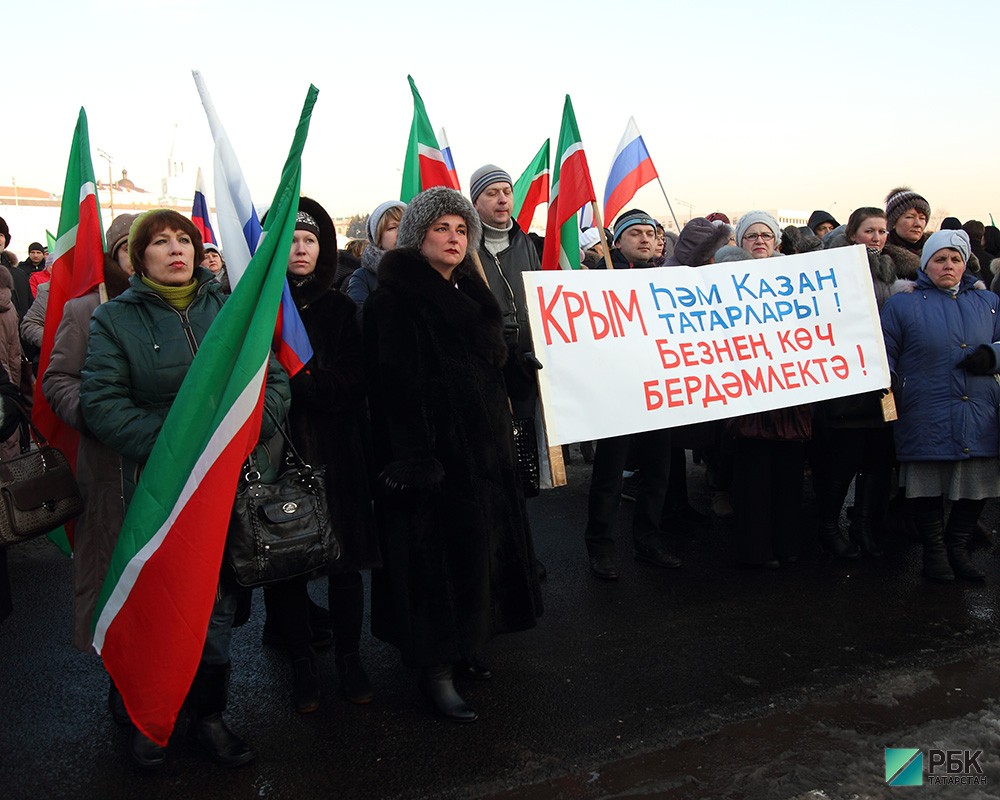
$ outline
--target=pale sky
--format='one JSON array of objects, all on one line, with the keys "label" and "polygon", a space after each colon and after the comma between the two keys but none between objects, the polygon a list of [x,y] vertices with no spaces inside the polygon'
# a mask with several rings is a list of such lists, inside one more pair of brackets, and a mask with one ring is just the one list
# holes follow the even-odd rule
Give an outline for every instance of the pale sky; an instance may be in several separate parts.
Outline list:
[{"label": "pale sky", "polygon": [[[212,140],[190,71],[201,69],[259,207],[270,203],[309,82],[321,89],[303,161],[303,189],[336,216],[369,211],[385,199],[397,198],[412,109],[406,74],[413,74],[435,129],[446,128],[464,190],[473,169],[492,161],[518,177],[547,136],[556,146],[564,94],[572,98],[599,200],[610,162],[629,116],[634,115],[678,216],[755,208],[826,209],[844,223],[852,207],[883,204],[889,189],[907,184],[928,198],[934,213],[1000,220],[1000,119],[998,54],[1000,13],[996,2],[729,2],[506,2],[492,6],[468,2],[265,2],[41,0],[6,4],[3,21],[8,47],[3,69],[6,118],[0,143],[0,180],[60,192],[78,107],[87,108],[95,170],[106,179],[108,166],[96,148],[112,154],[116,178],[124,166],[137,184],[157,192],[171,146],[191,177],[202,166],[213,203]],[[657,214],[667,210],[655,182],[634,202]]]}]

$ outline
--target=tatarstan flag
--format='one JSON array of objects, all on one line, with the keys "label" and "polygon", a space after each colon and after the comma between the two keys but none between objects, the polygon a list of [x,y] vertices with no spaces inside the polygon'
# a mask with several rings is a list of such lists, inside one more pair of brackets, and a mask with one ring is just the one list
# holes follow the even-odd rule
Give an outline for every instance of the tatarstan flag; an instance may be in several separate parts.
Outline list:
[{"label": "tatarstan flag", "polygon": [[446,160],[430,122],[422,99],[411,76],[407,76],[413,97],[414,109],[404,165],[401,192],[401,200],[407,203],[423,190],[435,186],[443,186],[454,188],[452,177]]},{"label": "tatarstan flag", "polygon": [[302,152],[318,90],[311,85],[258,249],[204,339],[165,420],[127,513],[95,611],[94,645],[123,696],[130,717],[143,734],[165,746],[199,664],[219,577],[223,550],[240,468],[258,440],[271,342],[285,277],[299,199]]},{"label": "tatarstan flag", "polygon": [[546,139],[544,143],[532,161],[513,186],[514,214],[516,221],[521,229],[527,231],[532,221],[537,205],[549,202],[549,187],[550,181],[549,170],[550,154],[549,156],[550,140]]},{"label": "tatarstan flag", "polygon": [[[65,301],[86,294],[103,282],[104,236],[96,192],[96,182],[91,156],[86,111],[81,107],[74,133],[63,192],[57,238],[52,252],[54,257],[39,363],[38,376],[44,375],[49,362],[56,332],[62,318]],[[59,418],[48,404],[42,391],[42,380],[35,383],[32,419],[39,431],[64,454],[75,473],[79,433]],[[66,526],[67,536],[72,543],[73,527],[71,523]]]},{"label": "tatarstan flag", "polygon": [[580,269],[578,213],[585,204],[594,201],[596,197],[570,97],[566,95],[554,169],[553,181],[548,208],[548,217],[542,259],[542,269]]}]

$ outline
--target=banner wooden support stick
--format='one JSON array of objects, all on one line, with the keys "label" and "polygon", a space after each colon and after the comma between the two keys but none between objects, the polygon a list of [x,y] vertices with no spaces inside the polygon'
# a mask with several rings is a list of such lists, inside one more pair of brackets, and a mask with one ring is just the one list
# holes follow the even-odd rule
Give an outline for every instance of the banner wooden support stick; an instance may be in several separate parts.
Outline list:
[{"label": "banner wooden support stick", "polygon": [[660,187],[669,209],[675,225],[679,233],[682,228],[678,221],[671,204],[668,196],[658,175],[657,176],[657,181]]},{"label": "banner wooden support stick", "polygon": [[607,269],[614,270],[610,256],[610,249],[605,235],[603,223],[596,200],[592,200],[591,204],[594,216],[595,224],[598,230],[604,253],[604,257]]},{"label": "banner wooden support stick", "polygon": [[[541,419],[540,427],[542,440],[539,444],[540,456],[543,446],[548,455],[544,465],[548,468],[548,475],[552,488],[556,488],[567,485],[568,481],[563,456],[562,446],[552,446],[548,444],[549,439],[545,419],[545,410],[541,399],[542,395],[539,386],[537,406]],[[536,374],[536,388],[539,378]]]},{"label": "banner wooden support stick", "polygon": [[489,282],[487,278],[478,253],[478,243],[474,246],[470,245],[467,251],[479,276],[489,288]]}]

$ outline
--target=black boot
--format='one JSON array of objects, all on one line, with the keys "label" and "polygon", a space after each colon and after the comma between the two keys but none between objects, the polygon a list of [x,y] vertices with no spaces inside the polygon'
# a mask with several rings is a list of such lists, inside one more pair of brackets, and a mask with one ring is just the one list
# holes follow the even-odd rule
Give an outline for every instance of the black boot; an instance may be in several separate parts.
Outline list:
[{"label": "black boot", "polygon": [[109,685],[108,702],[109,710],[115,723],[121,726],[126,726],[131,724],[131,720],[126,710],[122,696],[113,681],[109,675]]},{"label": "black boot", "polygon": [[160,746],[141,733],[138,728],[133,727],[130,739],[129,753],[133,763],[144,769],[154,769],[163,765],[166,758],[166,748]]},{"label": "black boot", "polygon": [[953,503],[944,536],[949,562],[956,576],[967,580],[980,581],[985,579],[985,573],[976,567],[970,559],[968,547],[980,514],[985,504],[985,500],[958,500]]},{"label": "black boot", "polygon": [[821,521],[819,526],[818,537],[823,548],[833,556],[850,560],[855,560],[859,558],[861,552],[858,546],[850,541],[841,530],[838,521]]},{"label": "black boot", "polygon": [[874,535],[874,530],[882,516],[884,506],[888,499],[886,482],[881,475],[872,473],[859,473],[856,480],[855,505],[849,529],[849,537],[865,555],[872,557],[881,557],[884,553]]},{"label": "black boot", "polygon": [[297,712],[303,714],[315,712],[320,706],[320,678],[318,660],[310,647],[292,657],[293,676],[293,703]]},{"label": "black boot", "polygon": [[329,606],[335,646],[335,663],[344,694],[348,700],[356,704],[367,704],[373,700],[373,688],[360,660],[360,641],[364,610],[364,589],[361,574],[356,572],[331,574],[329,580]]},{"label": "black boot", "polygon": [[336,666],[344,695],[350,702],[361,705],[371,703],[373,699],[373,688],[361,662],[359,652],[355,652],[342,654],[338,652],[335,659]]},{"label": "black boot", "polygon": [[230,664],[216,665],[201,663],[188,696],[188,707],[190,718],[187,734],[188,745],[207,755],[219,764],[229,767],[237,767],[252,761],[256,755],[243,740],[229,729],[223,717],[227,705]]},{"label": "black boot", "polygon": [[922,541],[923,549],[923,575],[931,580],[941,582],[949,582],[954,580],[955,575],[949,562],[944,540],[943,502],[941,497],[923,498],[908,498],[907,503],[912,511],[911,517]]},{"label": "black boot", "polygon": [[421,690],[431,703],[438,715],[453,722],[470,723],[478,720],[478,714],[467,705],[455,688],[453,680],[453,666],[448,665],[425,668],[420,677],[420,686]]}]

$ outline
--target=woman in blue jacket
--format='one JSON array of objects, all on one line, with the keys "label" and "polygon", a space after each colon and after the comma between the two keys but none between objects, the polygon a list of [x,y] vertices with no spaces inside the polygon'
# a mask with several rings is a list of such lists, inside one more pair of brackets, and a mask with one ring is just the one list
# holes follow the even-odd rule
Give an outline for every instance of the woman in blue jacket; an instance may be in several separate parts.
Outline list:
[{"label": "woman in blue jacket", "polygon": [[[937,581],[951,581],[957,576],[969,580],[981,580],[986,576],[969,560],[968,543],[987,498],[1000,495],[1000,462],[998,458],[1000,387],[995,379],[1000,351],[1000,299],[965,270],[972,247],[965,231],[942,230],[931,235],[922,250],[921,267],[915,282],[904,282],[903,291],[892,296],[882,309],[882,326],[899,416],[893,427],[900,470],[900,484],[904,489],[924,546],[924,576]],[[946,527],[944,523],[944,496],[953,501]]]}]

